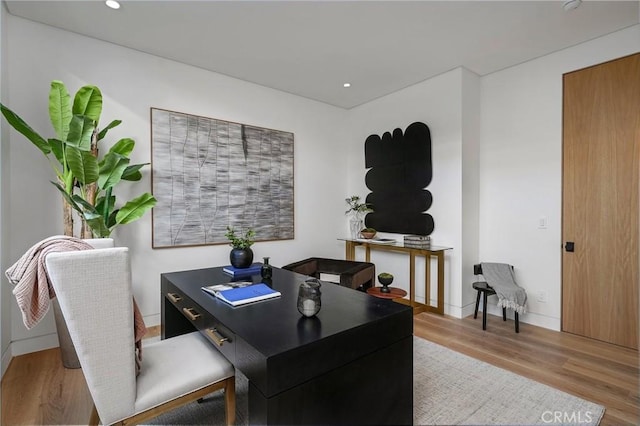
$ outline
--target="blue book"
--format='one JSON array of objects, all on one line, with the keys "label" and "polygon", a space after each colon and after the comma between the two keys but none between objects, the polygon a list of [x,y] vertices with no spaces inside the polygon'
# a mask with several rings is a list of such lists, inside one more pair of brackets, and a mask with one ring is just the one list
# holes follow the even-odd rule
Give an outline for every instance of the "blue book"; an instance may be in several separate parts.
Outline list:
[{"label": "blue book", "polygon": [[241,285],[239,286],[235,283],[226,284],[222,284],[204,287],[202,289],[227,303],[231,304],[233,306],[237,306],[264,300],[281,296],[281,293],[271,288],[264,283],[260,283],[248,285]]},{"label": "blue book", "polygon": [[259,274],[262,267],[262,263],[254,263],[246,268],[237,268],[231,265],[223,267],[223,272],[227,273],[233,277],[252,275]]}]

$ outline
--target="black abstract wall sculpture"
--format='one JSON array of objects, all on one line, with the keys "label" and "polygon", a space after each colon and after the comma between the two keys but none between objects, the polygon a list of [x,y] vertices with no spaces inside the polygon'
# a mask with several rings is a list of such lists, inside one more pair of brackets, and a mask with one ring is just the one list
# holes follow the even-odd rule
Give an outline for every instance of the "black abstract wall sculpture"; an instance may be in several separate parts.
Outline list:
[{"label": "black abstract wall sculpture", "polygon": [[426,188],[432,180],[432,160],[430,130],[425,123],[415,122],[408,126],[403,134],[401,129],[395,129],[392,134],[386,131],[382,136],[372,135],[365,140],[365,166],[369,168],[365,178],[366,185],[372,192],[367,195],[366,202],[370,204],[374,211],[365,217],[365,226],[374,228],[379,231],[404,234],[429,235],[433,232],[434,222],[433,217],[426,212],[432,204],[432,195]]}]

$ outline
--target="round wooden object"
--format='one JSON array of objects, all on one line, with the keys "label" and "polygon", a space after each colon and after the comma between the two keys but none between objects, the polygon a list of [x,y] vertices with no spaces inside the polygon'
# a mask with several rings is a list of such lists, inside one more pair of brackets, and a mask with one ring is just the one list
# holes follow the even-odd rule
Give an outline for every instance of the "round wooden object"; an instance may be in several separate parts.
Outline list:
[{"label": "round wooden object", "polygon": [[387,288],[391,291],[388,293],[382,293],[381,291],[382,287],[372,287],[367,289],[367,293],[373,296],[380,298],[389,299],[393,299],[405,297],[408,293],[406,291],[399,288],[391,287]]}]

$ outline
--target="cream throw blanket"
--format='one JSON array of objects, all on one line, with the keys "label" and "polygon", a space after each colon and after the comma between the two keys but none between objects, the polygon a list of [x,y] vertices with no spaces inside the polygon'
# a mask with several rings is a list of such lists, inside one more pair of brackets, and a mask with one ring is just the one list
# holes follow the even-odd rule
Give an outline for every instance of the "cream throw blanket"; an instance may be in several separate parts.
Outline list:
[{"label": "cream throw blanket", "polygon": [[13,292],[22,314],[23,321],[27,329],[33,328],[44,316],[49,311],[50,299],[55,298],[55,292],[48,279],[45,262],[46,255],[52,252],[74,251],[92,249],[93,247],[80,239],[66,236],[53,236],[41,241],[33,246],[13,265],[6,272],[6,276],[14,286]]},{"label": "cream throw blanket", "polygon": [[498,307],[502,307],[515,310],[519,314],[525,313],[525,307],[527,299],[526,291],[516,283],[512,268],[510,265],[502,263],[481,263],[482,269],[482,274],[488,285],[494,289],[498,298]]}]

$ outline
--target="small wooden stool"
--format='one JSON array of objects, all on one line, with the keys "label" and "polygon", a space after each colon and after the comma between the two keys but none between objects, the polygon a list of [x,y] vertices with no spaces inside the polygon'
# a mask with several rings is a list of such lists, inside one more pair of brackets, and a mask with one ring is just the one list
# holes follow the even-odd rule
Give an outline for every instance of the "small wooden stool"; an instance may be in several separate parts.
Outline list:
[{"label": "small wooden stool", "polygon": [[388,287],[390,291],[389,293],[385,293],[381,292],[382,287],[371,287],[367,289],[367,293],[375,297],[386,299],[393,299],[402,298],[408,295],[406,291],[399,288],[392,287]]},{"label": "small wooden stool", "polygon": [[[495,295],[496,291],[485,282],[473,282],[472,287],[477,291],[477,295],[474,314],[474,319],[476,319],[478,311],[481,294],[483,298],[483,330],[486,330],[487,302],[487,297],[490,295]],[[519,334],[519,315],[517,311],[515,313],[515,332]],[[506,321],[506,308],[502,307],[503,317],[503,321]]]}]

